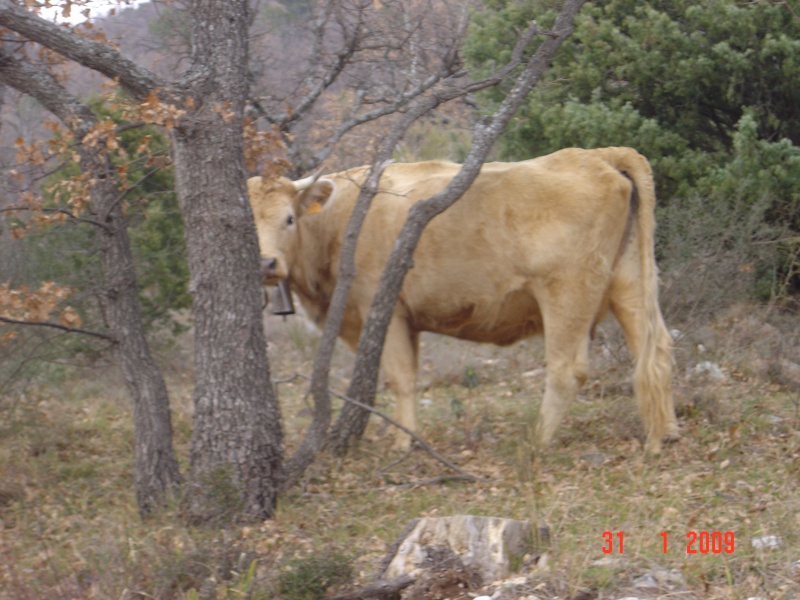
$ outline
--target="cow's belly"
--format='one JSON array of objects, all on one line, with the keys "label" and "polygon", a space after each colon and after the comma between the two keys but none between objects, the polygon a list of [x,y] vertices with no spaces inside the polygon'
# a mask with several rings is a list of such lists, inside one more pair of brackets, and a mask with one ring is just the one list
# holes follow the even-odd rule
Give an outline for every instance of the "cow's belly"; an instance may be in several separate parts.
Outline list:
[{"label": "cow's belly", "polygon": [[542,319],[538,304],[528,292],[518,289],[502,296],[465,298],[460,301],[451,295],[443,296],[443,300],[422,302],[415,306],[408,306],[412,328],[418,331],[428,331],[475,342],[508,345],[542,332]]}]

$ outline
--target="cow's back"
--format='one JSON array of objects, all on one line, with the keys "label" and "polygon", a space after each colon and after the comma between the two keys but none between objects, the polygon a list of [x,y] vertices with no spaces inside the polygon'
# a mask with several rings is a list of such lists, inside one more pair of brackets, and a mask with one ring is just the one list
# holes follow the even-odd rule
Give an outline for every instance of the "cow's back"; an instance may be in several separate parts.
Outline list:
[{"label": "cow's back", "polygon": [[[568,149],[548,156],[518,163],[487,163],[469,191],[446,211],[432,220],[423,233],[414,256],[414,266],[406,277],[398,308],[415,330],[436,332],[474,341],[507,344],[542,331],[536,290],[564,270],[565,265],[584,264],[589,268],[610,270],[627,219],[629,182],[590,151]],[[452,163],[431,162],[389,165],[386,170],[359,239],[356,262],[357,275],[350,296],[351,325],[357,330],[368,309],[381,273],[412,204],[443,190],[461,166]],[[319,224],[317,238],[332,259],[330,276],[338,272],[338,254],[345,227],[367,169],[360,168],[333,177],[336,187],[335,198],[322,214],[313,216]],[[323,231],[330,239],[322,243]]]}]

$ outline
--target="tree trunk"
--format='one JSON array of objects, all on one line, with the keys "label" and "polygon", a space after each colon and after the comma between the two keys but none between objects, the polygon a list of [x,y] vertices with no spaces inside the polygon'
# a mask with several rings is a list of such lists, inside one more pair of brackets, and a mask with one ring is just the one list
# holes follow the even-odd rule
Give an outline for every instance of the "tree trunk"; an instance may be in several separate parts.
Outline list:
[{"label": "tree trunk", "polygon": [[172,428],[168,394],[162,374],[150,353],[144,330],[132,256],[125,221],[116,199],[118,192],[111,184],[104,209],[113,206],[107,222],[109,229],[98,234],[102,236],[101,249],[106,311],[111,328],[117,340],[116,355],[130,395],[132,399],[135,437],[135,486],[138,509],[142,517],[151,514],[169,498],[181,482],[179,468],[172,444]]},{"label": "tree trunk", "polygon": [[282,432],[275,394],[270,380],[263,324],[258,242],[245,185],[246,175],[243,163],[242,116],[247,90],[246,78],[248,17],[246,0],[219,2],[197,0],[189,4],[193,27],[193,64],[186,79],[192,83],[185,96],[193,99],[195,107],[182,118],[172,134],[177,193],[185,225],[194,313],[195,353],[194,427],[191,445],[191,468],[188,512],[191,520],[227,522],[241,513],[248,519],[266,519],[274,513],[282,459]]},{"label": "tree trunk", "polygon": [[[104,302],[110,330],[116,342],[115,351],[131,397],[134,416],[135,442],[134,450],[136,498],[140,514],[147,515],[163,504],[182,480],[172,444],[172,430],[168,394],[163,377],[149,351],[143,324],[131,248],[123,215],[120,207],[117,183],[105,152],[78,144],[83,169],[98,182],[91,188],[91,211],[100,221],[96,234],[101,236],[101,260],[105,284]],[[0,81],[34,98],[66,124],[73,127],[76,139],[81,140],[97,122],[90,109],[68,93],[54,78],[24,62],[16,61],[6,54],[0,52]]]}]

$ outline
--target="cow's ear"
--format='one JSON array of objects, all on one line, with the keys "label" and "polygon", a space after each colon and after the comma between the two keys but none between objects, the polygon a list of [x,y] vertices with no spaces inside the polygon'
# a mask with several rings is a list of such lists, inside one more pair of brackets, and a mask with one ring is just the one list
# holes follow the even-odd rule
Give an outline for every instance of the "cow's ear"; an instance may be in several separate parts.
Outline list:
[{"label": "cow's ear", "polygon": [[333,181],[326,179],[319,179],[298,195],[297,214],[301,216],[305,214],[312,214],[319,211],[333,196],[335,187]]}]

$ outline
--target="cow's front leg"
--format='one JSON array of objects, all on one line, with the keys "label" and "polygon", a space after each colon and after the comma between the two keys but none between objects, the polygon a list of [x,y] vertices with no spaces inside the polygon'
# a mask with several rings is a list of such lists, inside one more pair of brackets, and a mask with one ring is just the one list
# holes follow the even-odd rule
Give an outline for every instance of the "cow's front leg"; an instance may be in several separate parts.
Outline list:
[{"label": "cow's front leg", "polygon": [[[382,357],[382,364],[389,387],[393,390],[396,396],[394,419],[409,430],[418,432],[417,411],[417,404],[415,394],[418,360],[419,333],[410,331],[407,321],[396,314],[392,319],[387,334]],[[395,438],[395,447],[405,449],[409,447],[411,440],[410,436],[398,429]]]}]

